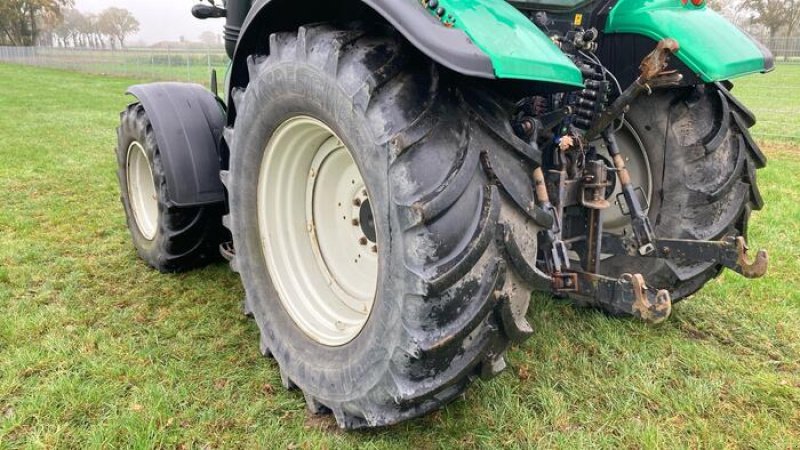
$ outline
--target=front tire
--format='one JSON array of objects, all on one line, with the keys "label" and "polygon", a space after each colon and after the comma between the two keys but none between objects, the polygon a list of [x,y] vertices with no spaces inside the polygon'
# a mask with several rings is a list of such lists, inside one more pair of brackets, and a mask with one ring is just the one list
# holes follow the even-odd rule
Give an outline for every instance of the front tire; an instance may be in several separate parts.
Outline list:
[{"label": "front tire", "polygon": [[222,205],[181,208],[173,206],[169,201],[166,176],[154,131],[144,108],[140,103],[134,103],[121,113],[116,153],[118,165],[117,172],[122,201],[133,243],[138,254],[147,264],[163,273],[180,272],[199,267],[219,259],[218,245],[227,234],[221,224]]},{"label": "front tire", "polygon": [[[502,252],[503,230],[524,229],[504,192],[492,182],[480,159],[487,138],[474,128],[457,92],[429,60],[404,47],[401,39],[358,30],[338,30],[326,25],[303,27],[296,33],[280,33],[270,36],[270,56],[250,56],[250,83],[246,90],[234,90],[233,98],[238,114],[234,128],[225,133],[231,152],[230,171],[222,173],[230,194],[230,215],[225,221],[231,228],[237,255],[231,264],[240,274],[246,291],[245,310],[253,315],[261,331],[262,351],[277,359],[285,386],[301,388],[312,413],[332,412],[342,428],[388,425],[427,413],[455,399],[477,375],[494,376],[506,365],[502,355],[511,342],[523,340],[532,332],[524,317],[531,293],[507,265]],[[349,152],[364,183],[373,214],[377,263],[375,292],[363,321],[355,320],[355,331],[327,337],[335,327],[334,318],[321,304],[315,308],[294,308],[318,286],[314,263],[297,266],[309,285],[298,283],[297,270],[281,270],[273,260],[292,265],[292,258],[281,257],[280,242],[287,239],[296,248],[308,249],[325,238],[314,230],[354,218],[348,215],[296,215],[297,205],[270,196],[270,191],[293,195],[286,180],[307,180],[315,158],[311,155],[272,173],[264,162],[279,160],[273,153],[287,146],[274,143],[289,125],[300,120],[317,124],[308,133],[324,131],[314,144],[296,134],[293,153],[318,152],[327,138],[340,141]],[[286,228],[268,216],[282,217],[290,224]],[[313,184],[300,183],[295,187],[306,192]],[[356,251],[354,239],[343,251]],[[508,228],[498,227],[508,217]]]}]

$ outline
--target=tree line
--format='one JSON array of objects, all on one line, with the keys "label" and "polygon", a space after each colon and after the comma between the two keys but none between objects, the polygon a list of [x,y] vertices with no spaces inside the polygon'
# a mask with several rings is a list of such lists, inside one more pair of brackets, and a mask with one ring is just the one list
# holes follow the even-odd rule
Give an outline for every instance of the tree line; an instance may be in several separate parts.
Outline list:
[{"label": "tree line", "polygon": [[97,14],[85,14],[73,8],[73,0],[1,0],[0,5],[0,45],[25,46],[42,46],[100,48],[123,48],[127,38],[138,31],[140,24],[131,12],[122,8],[110,7]]},{"label": "tree line", "polygon": [[800,27],[800,0],[710,0],[710,6],[723,14],[737,25],[751,30],[761,28],[771,40],[780,36],[793,37]]},{"label": "tree line", "polygon": [[[98,14],[85,14],[74,9],[74,0],[0,0],[0,45],[108,48],[124,47],[126,38],[139,30],[139,23],[130,11],[122,8],[111,7]],[[800,30],[800,0],[709,0],[710,6],[719,11],[738,25],[749,29],[760,28],[765,31],[770,40],[781,35],[791,36]]]}]

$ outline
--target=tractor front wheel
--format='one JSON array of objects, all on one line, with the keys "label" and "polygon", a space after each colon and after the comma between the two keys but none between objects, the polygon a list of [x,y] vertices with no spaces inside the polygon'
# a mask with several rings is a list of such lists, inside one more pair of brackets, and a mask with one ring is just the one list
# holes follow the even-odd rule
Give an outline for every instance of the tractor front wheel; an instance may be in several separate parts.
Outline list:
[{"label": "tractor front wheel", "polygon": [[118,130],[117,160],[121,199],[134,245],[140,257],[150,266],[162,272],[179,272],[191,269],[219,259],[218,245],[226,234],[221,225],[222,206],[176,207],[170,203],[166,177],[155,134],[146,111],[140,103],[134,103],[121,113],[121,121]]}]

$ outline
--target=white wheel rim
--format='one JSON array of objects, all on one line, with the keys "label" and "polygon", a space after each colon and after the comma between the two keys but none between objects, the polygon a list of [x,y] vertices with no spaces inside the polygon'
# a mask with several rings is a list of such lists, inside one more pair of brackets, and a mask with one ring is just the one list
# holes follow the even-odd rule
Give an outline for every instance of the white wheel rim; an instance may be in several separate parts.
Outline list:
[{"label": "white wheel rim", "polygon": [[365,326],[374,302],[379,270],[378,255],[374,226],[362,226],[362,219],[371,212],[367,189],[351,153],[331,129],[319,120],[306,116],[297,116],[280,125],[267,144],[259,173],[257,200],[259,233],[268,271],[284,308],[299,328],[312,339],[326,346],[341,346],[353,340]]},{"label": "white wheel rim", "polygon": [[130,145],[127,152],[127,178],[129,199],[135,222],[140,233],[144,238],[151,241],[155,238],[158,228],[158,218],[159,214],[157,193],[151,165],[145,150],[139,142],[134,141]]}]

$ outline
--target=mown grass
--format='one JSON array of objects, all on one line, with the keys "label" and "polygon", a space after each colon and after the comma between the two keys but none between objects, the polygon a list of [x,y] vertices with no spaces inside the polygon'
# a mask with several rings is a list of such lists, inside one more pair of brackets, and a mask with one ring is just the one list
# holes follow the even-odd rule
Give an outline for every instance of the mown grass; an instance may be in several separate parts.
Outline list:
[{"label": "mown grass", "polygon": [[244,448],[449,448],[580,447],[629,448],[718,447],[789,448],[800,443],[800,207],[800,149],[767,145],[772,164],[759,175],[767,207],[752,219],[751,242],[771,249],[772,265],[768,278],[750,282],[728,273],[676,309],[673,319],[657,328],[572,307],[543,295],[534,297],[529,317],[537,331],[533,338],[509,354],[511,369],[495,380],[477,383],[461,400],[428,417],[381,430],[349,433],[338,431],[332,419],[308,417],[301,394],[282,390],[276,363],[257,354],[258,329],[240,313],[241,286],[223,263],[187,275],[159,276],[139,261],[131,247],[117,193],[113,150],[117,115],[127,100],[122,94],[130,81],[0,64],[0,368],[0,448],[107,448],[111,447]]},{"label": "mown grass", "polygon": [[800,63],[795,62],[787,63],[778,62],[775,71],[767,75],[753,75],[734,81],[734,93],[758,116],[759,121],[753,133],[760,138],[775,140],[788,141],[800,144]]}]

